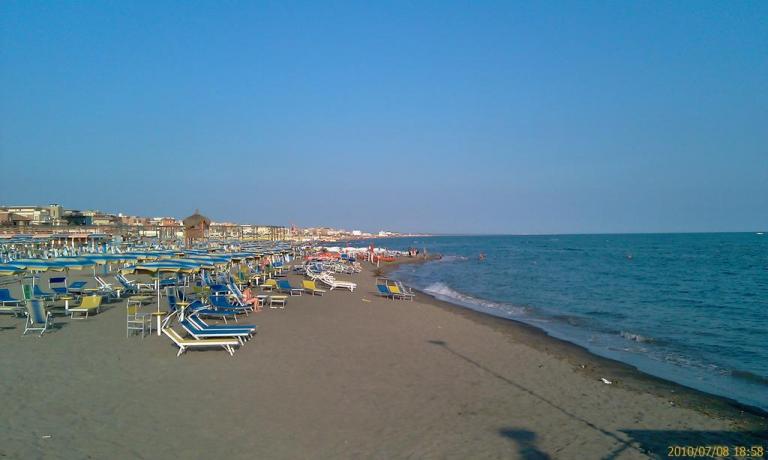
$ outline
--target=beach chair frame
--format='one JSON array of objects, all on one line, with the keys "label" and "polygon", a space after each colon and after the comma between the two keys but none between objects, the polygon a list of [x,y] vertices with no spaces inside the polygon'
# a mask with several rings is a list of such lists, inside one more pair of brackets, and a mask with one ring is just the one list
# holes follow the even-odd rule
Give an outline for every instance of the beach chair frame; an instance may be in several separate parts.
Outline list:
[{"label": "beach chair frame", "polygon": [[25,329],[22,335],[26,335],[29,331],[40,331],[40,338],[54,323],[54,319],[51,313],[46,310],[44,302],[39,299],[32,299],[25,302],[26,310],[26,314]]}]

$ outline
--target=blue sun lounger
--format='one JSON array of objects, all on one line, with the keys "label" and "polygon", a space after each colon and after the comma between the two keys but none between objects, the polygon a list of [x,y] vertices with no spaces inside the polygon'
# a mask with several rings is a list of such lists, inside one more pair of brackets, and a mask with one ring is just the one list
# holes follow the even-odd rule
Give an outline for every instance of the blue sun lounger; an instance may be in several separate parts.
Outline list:
[{"label": "blue sun lounger", "polygon": [[258,326],[250,324],[226,325],[210,325],[204,322],[198,315],[194,314],[195,315],[189,315],[186,319],[199,330],[204,330],[208,329],[213,330],[228,330],[247,331],[253,334]]},{"label": "blue sun lounger", "polygon": [[394,299],[394,295],[389,289],[386,285],[381,284],[377,284],[378,295],[380,296]]},{"label": "blue sun lounger", "polygon": [[220,318],[226,323],[228,318],[232,318],[237,322],[237,312],[227,309],[226,310],[213,308],[214,307],[206,306],[200,301],[196,300],[187,307],[189,314],[195,313],[201,316]]},{"label": "blue sun lounger", "polygon": [[244,306],[238,304],[234,304],[230,303],[226,296],[221,295],[219,296],[210,296],[208,300],[212,306],[218,310],[230,310],[235,312],[239,314],[247,314],[248,308]]},{"label": "blue sun lounger", "polygon": [[0,305],[6,306],[4,305],[7,303],[11,303],[15,305],[19,305],[20,304],[20,300],[15,298],[10,295],[10,290],[8,289],[0,289]]},{"label": "blue sun lounger", "polygon": [[[24,308],[20,306],[20,300],[12,297],[9,289],[0,289],[0,313],[11,313],[17,316],[21,316],[24,312]],[[14,304],[11,306],[6,306],[7,302],[9,304]]]},{"label": "blue sun lounger", "polygon": [[277,282],[278,290],[281,292],[287,293],[292,296],[296,295],[300,297],[303,293],[303,289],[298,288],[294,288],[287,279],[278,279]]},{"label": "blue sun lounger", "polygon": [[87,285],[87,281],[74,281],[68,286],[67,291],[68,293],[78,295],[82,295],[84,291],[85,286]]},{"label": "blue sun lounger", "polygon": [[53,300],[56,296],[56,294],[42,291],[38,283],[33,286],[33,293],[34,297]]}]

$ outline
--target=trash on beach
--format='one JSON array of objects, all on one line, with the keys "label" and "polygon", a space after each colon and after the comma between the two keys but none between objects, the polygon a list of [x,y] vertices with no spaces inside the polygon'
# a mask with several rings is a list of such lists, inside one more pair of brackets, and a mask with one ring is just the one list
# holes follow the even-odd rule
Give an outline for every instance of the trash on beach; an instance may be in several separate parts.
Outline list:
[{"label": "trash on beach", "polygon": [[601,378],[601,381],[605,384],[609,385],[613,383],[613,382],[605,378]]},{"label": "trash on beach", "polygon": [[363,298],[364,299],[360,299],[364,302],[369,302],[370,304],[371,300]]}]

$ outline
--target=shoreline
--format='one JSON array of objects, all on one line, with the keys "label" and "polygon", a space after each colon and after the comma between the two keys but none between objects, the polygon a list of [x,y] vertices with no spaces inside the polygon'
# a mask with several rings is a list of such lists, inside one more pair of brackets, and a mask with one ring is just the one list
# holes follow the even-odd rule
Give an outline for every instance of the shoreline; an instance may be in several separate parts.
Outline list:
[{"label": "shoreline", "polygon": [[[512,339],[569,362],[575,370],[597,380],[604,377],[612,381],[613,385],[636,392],[650,394],[667,399],[674,405],[695,410],[707,416],[729,419],[737,423],[754,425],[759,431],[768,430],[768,411],[757,407],[742,403],[735,399],[697,389],[660,377],[647,373],[628,363],[599,355],[578,344],[552,336],[543,329],[516,319],[491,315],[440,299],[431,294],[415,288],[411,288],[425,298],[425,302],[447,311],[506,334]],[[383,276],[387,276],[404,264],[421,264],[436,260],[436,255],[427,258],[411,260],[407,259],[388,262],[382,268]],[[768,440],[768,431],[764,435]]]}]

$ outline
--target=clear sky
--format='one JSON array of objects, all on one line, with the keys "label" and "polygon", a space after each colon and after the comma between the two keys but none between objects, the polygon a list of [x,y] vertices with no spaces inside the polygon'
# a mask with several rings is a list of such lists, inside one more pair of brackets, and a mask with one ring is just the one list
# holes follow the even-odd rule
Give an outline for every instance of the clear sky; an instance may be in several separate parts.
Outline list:
[{"label": "clear sky", "polygon": [[452,2],[448,1],[384,2],[30,2],[0,1],[0,204],[59,202],[66,207],[183,217],[197,209],[217,221],[461,233],[533,233],[768,230],[768,1]]}]

